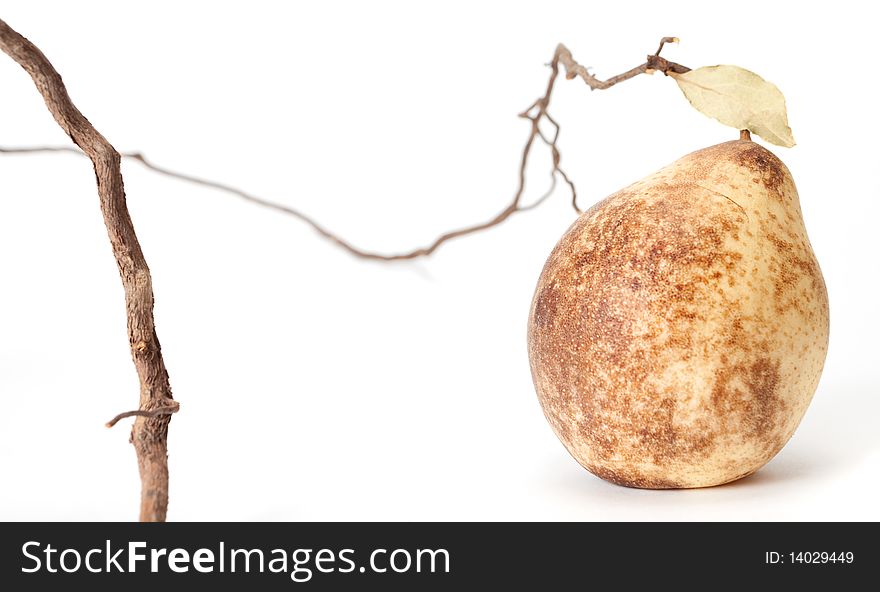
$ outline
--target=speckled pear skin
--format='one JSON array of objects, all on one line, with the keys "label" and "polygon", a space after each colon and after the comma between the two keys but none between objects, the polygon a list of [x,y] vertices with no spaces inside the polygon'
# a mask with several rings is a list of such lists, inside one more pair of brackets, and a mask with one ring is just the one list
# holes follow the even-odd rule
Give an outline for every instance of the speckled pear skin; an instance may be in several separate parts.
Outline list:
[{"label": "speckled pear skin", "polygon": [[579,463],[599,477],[624,486],[658,489],[707,487],[726,483],[753,473],[774,457],[792,436],[816,390],[828,348],[829,312],[825,283],[805,230],[796,189],[788,168],[768,150],[746,139],[701,149],[601,201],[580,216],[559,241],[541,273],[529,315],[528,346],[533,379],[543,412],[560,440]]}]

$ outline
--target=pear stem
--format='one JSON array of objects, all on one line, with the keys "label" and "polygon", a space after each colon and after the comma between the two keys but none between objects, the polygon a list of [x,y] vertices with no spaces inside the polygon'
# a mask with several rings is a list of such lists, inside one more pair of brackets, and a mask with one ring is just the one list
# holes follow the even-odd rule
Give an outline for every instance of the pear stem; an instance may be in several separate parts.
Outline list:
[{"label": "pear stem", "polygon": [[742,129],[744,130],[740,130],[740,140],[743,141],[751,141],[751,137],[750,132],[748,129]]}]

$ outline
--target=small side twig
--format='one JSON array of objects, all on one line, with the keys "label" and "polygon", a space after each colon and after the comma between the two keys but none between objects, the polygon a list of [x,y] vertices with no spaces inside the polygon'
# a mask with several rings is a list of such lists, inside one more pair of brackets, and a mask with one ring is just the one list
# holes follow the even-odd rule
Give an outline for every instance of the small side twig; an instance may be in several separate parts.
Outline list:
[{"label": "small side twig", "polygon": [[[516,213],[533,209],[550,197],[557,185],[557,175],[561,177],[570,190],[572,207],[579,213],[575,183],[561,166],[561,155],[558,146],[561,125],[549,114],[548,109],[560,66],[564,67],[566,79],[580,78],[593,90],[605,90],[641,74],[658,71],[666,74],[670,72],[683,73],[690,69],[665,59],[659,55],[665,44],[677,42],[677,37],[663,37],[655,53],[647,56],[645,63],[605,80],[598,79],[575,60],[566,46],[559,44],[550,63],[551,72],[544,94],[518,116],[530,121],[530,133],[523,149],[518,172],[518,183],[512,199],[505,208],[490,220],[444,233],[425,246],[401,253],[383,254],[361,249],[327,229],[310,216],[295,208],[260,197],[231,185],[175,171],[153,163],[139,152],[121,153],[122,156],[139,162],[148,169],[165,176],[204,187],[208,187],[234,195],[249,202],[293,217],[305,223],[321,236],[359,259],[390,261],[410,260],[431,255],[446,242],[497,226]],[[536,137],[550,149],[552,161],[550,188],[531,204],[522,204],[526,183],[526,169]],[[21,154],[48,152],[80,152],[71,147],[0,147],[0,153]],[[549,136],[541,130],[541,122],[548,123],[554,132]]]},{"label": "small side twig", "polygon": [[667,43],[671,43],[675,44],[679,43],[679,39],[676,37],[663,37],[660,41],[659,46],[655,53],[653,54],[655,57],[659,56],[664,47]]},{"label": "small side twig", "polygon": [[172,404],[150,410],[136,410],[124,412],[117,415],[105,424],[106,428],[111,428],[117,424],[120,420],[130,417],[136,417],[155,418],[164,415],[170,415],[179,411],[180,406],[178,402],[172,400]]}]

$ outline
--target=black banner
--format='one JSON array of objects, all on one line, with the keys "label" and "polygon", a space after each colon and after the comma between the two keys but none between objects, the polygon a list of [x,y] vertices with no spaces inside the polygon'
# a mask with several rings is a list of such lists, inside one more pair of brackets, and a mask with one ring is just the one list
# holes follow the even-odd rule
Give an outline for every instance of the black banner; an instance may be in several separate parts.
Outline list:
[{"label": "black banner", "polygon": [[741,584],[762,589],[770,583],[828,585],[870,582],[879,571],[880,549],[878,524],[797,523],[558,523],[305,523],[115,524],[13,523],[0,526],[0,581],[4,590],[49,589],[81,585],[90,590],[155,590],[155,585],[188,586],[210,585],[222,580],[259,590],[324,589],[443,590],[476,584],[541,589],[558,584],[575,584],[583,588],[610,585],[630,590],[635,585],[682,589],[703,589]]}]

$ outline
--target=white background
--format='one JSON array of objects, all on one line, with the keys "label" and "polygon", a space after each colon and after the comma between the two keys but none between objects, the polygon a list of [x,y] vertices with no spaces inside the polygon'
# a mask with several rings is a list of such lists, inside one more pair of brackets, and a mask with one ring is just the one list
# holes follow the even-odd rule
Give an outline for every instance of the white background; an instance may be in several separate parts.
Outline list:
[{"label": "white background", "polygon": [[[876,16],[861,3],[835,2],[833,9],[769,2],[713,4],[559,2],[526,3],[4,2],[1,17],[39,46],[61,72],[78,107],[121,150],[140,150],[159,164],[223,181],[302,209],[358,245],[387,252],[421,246],[445,230],[489,218],[505,207],[515,188],[516,170],[529,125],[515,116],[543,92],[555,44],[563,42],[602,78],[640,64],[664,34],[683,39],[664,55],[692,67],[728,62],[752,69],[783,89],[798,147],[772,149],[787,162],[799,186],[806,223],[829,288],[832,314],[831,349],[815,400],[790,444],[758,474],[730,486],[694,491],[638,491],[606,484],[579,467],[556,439],[541,414],[532,386],[525,347],[526,318],[535,283],[547,254],[575,217],[562,190],[538,210],[516,216],[499,228],[448,244],[429,259],[401,265],[356,261],[296,221],[220,193],[163,178],[130,161],[123,165],[130,208],[155,280],[157,326],[181,412],[170,423],[171,520],[876,520],[880,467],[877,294],[879,201]],[[101,219],[90,164],[76,155],[0,156],[0,520],[135,519],[140,489],[127,421],[109,431],[103,421],[137,403],[137,382],[127,348],[122,292]],[[580,81],[558,81],[551,111],[564,127],[560,149],[585,206],[693,150],[737,135],[691,109],[671,79],[643,76],[605,92],[590,92]],[[67,144],[23,70],[0,55],[0,145]],[[544,190],[549,156],[537,151],[528,189],[532,198]]]}]

